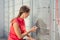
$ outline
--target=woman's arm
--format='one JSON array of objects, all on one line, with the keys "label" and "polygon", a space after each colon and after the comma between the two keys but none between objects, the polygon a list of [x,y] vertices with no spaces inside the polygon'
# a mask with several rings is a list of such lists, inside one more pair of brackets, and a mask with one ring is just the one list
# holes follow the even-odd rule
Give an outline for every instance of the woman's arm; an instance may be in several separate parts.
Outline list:
[{"label": "woman's arm", "polygon": [[28,38],[26,39],[31,40],[35,40],[35,39],[31,37],[32,36],[28,34],[27,36]]},{"label": "woman's arm", "polygon": [[31,37],[30,33],[29,35],[28,33],[27,37]]},{"label": "woman's arm", "polygon": [[18,38],[20,39],[29,34],[31,31],[26,32],[22,34],[21,35],[21,30],[19,28],[18,24],[16,23],[13,24],[14,30]]}]

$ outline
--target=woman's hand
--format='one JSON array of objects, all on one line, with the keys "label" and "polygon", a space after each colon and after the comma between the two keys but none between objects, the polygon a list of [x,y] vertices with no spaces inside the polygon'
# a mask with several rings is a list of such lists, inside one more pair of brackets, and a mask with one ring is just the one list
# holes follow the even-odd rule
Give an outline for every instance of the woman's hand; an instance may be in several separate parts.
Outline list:
[{"label": "woman's hand", "polygon": [[31,32],[35,32],[36,31],[38,27],[34,26],[30,29]]},{"label": "woman's hand", "polygon": [[29,36],[27,40],[36,40],[34,38],[30,37]]}]

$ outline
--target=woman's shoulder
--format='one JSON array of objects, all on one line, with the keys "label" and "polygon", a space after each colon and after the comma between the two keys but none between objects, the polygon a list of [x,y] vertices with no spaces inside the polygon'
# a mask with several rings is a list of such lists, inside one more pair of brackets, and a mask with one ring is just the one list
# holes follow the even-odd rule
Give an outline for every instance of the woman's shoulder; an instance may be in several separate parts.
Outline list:
[{"label": "woman's shoulder", "polygon": [[12,23],[17,22],[17,18],[13,18],[11,21]]}]

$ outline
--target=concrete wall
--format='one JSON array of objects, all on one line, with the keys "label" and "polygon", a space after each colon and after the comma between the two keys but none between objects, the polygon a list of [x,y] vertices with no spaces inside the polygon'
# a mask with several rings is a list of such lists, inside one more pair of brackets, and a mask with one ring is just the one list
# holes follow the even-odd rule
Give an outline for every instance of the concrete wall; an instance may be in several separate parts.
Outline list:
[{"label": "concrete wall", "polygon": [[[36,21],[39,19],[43,20],[46,25],[47,25],[46,29],[50,29],[51,25],[50,27],[51,23],[50,25],[51,18],[50,11],[50,0],[40,0],[36,1],[38,0],[33,0],[33,25],[35,25]],[[34,33],[33,34],[33,35],[36,39],[36,34]],[[50,40],[48,39],[44,38],[47,40]],[[49,36],[50,38],[50,35]],[[42,40],[42,39],[41,38],[41,40]]]},{"label": "concrete wall", "polygon": [[[34,24],[35,26],[35,24],[38,19],[42,19],[45,23],[47,25],[47,29],[51,30],[49,31],[50,33],[50,37],[49,35],[50,40],[55,40],[55,34],[56,30],[55,29],[57,25],[54,23],[57,22],[53,20],[55,20],[55,0],[37,0],[39,1],[35,0],[0,0],[0,22],[1,20],[0,24],[0,28],[1,26],[0,31],[0,36],[1,38],[4,34],[4,36],[8,36],[10,26],[9,28],[10,24],[10,22],[12,18],[16,17],[18,15],[19,9],[22,5],[26,5],[30,6],[31,10],[30,15],[26,20],[25,18],[26,23],[25,21],[26,24],[26,26],[27,32]],[[32,33],[32,36],[36,38],[36,33]],[[4,3],[4,4],[3,5],[3,3]]]},{"label": "concrete wall", "polygon": [[3,4],[3,0],[0,0],[0,37],[3,37],[3,33],[4,27],[4,14],[3,9],[4,11]]}]

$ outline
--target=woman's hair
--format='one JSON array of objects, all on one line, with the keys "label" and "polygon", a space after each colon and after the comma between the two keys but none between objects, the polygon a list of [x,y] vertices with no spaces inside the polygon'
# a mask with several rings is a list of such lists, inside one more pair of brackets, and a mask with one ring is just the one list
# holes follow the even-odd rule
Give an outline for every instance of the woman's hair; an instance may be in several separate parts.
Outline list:
[{"label": "woman's hair", "polygon": [[30,8],[27,6],[25,5],[21,7],[19,11],[19,13],[17,17],[20,17],[24,12],[29,13],[30,12]]},{"label": "woman's hair", "polygon": [[[20,17],[24,12],[29,13],[30,12],[30,8],[28,6],[24,5],[23,7],[22,5],[19,11],[19,13],[17,17]],[[15,18],[14,18],[10,21],[12,22]]]}]

